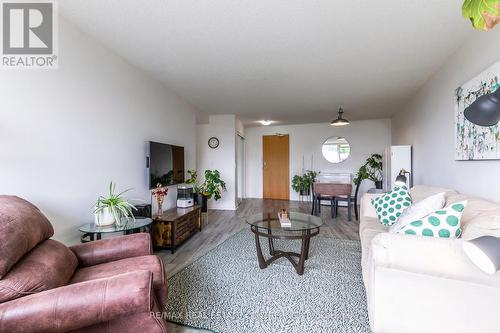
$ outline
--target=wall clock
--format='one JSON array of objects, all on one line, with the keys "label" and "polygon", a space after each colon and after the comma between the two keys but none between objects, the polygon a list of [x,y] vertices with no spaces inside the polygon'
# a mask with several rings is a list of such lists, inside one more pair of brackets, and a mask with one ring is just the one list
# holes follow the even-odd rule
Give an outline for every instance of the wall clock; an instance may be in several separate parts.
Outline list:
[{"label": "wall clock", "polygon": [[213,149],[217,148],[219,145],[219,139],[215,137],[211,137],[208,141],[208,146]]}]

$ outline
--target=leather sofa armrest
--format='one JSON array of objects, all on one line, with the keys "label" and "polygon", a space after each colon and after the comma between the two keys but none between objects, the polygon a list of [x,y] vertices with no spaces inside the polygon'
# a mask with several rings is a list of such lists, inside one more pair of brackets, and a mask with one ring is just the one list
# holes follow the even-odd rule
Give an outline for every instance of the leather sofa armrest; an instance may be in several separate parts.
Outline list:
[{"label": "leather sofa armrest", "polygon": [[54,333],[65,332],[99,323],[106,322],[116,318],[143,312],[150,312],[152,308],[152,273],[145,271],[136,271],[104,279],[98,279],[61,287],[38,293],[0,304],[0,332],[18,333],[23,332],[50,332]]},{"label": "leather sofa armrest", "polygon": [[423,274],[452,279],[468,281],[493,286],[500,286],[500,272],[494,275],[489,275],[483,272],[471,262],[462,249],[462,240],[419,236],[399,234],[394,234],[385,232],[375,236],[371,243],[370,256],[373,275],[377,267],[381,267],[406,271],[419,274]]},{"label": "leather sofa armrest", "polygon": [[80,266],[85,267],[132,257],[134,257],[153,254],[150,234],[146,233],[138,233],[134,234],[116,237],[81,244],[70,247],[78,259]]}]

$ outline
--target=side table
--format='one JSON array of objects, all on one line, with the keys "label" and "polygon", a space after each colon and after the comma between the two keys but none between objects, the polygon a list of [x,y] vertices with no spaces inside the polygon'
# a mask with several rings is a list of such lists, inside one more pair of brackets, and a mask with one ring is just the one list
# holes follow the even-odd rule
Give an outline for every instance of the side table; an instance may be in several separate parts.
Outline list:
[{"label": "side table", "polygon": [[139,232],[150,232],[151,225],[153,221],[151,218],[137,218],[136,216],[135,220],[130,220],[122,226],[117,226],[116,224],[108,226],[97,226],[93,223],[90,223],[80,226],[79,231],[83,233],[80,239],[82,243],[101,239],[103,233],[110,233],[123,232],[124,235]]}]

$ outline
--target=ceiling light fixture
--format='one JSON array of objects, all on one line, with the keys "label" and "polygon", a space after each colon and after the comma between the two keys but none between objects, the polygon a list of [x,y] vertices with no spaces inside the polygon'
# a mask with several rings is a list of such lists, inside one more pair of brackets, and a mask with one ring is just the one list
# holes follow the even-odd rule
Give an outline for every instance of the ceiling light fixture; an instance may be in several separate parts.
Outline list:
[{"label": "ceiling light fixture", "polygon": [[330,124],[332,126],[343,126],[348,125],[351,123],[346,119],[344,119],[342,115],[343,115],[344,112],[342,107],[339,107],[338,115],[337,119],[333,120]]},{"label": "ceiling light fixture", "polygon": [[261,120],[259,121],[262,125],[267,126],[272,124],[272,121],[268,120]]},{"label": "ceiling light fixture", "polygon": [[478,98],[470,105],[464,110],[464,114],[465,118],[476,125],[488,127],[489,126],[495,126],[499,122],[500,118],[500,86],[492,93],[487,94],[483,95]]}]

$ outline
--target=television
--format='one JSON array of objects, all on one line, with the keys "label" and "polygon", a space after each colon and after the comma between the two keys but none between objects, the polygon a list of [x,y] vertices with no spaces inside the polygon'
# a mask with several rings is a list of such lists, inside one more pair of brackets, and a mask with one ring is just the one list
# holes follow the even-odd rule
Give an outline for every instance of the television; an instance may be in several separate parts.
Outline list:
[{"label": "television", "polygon": [[163,186],[179,184],[185,182],[184,157],[184,147],[150,141],[148,143],[148,149],[147,164],[149,176],[149,186],[151,190],[156,187],[159,182]]}]

